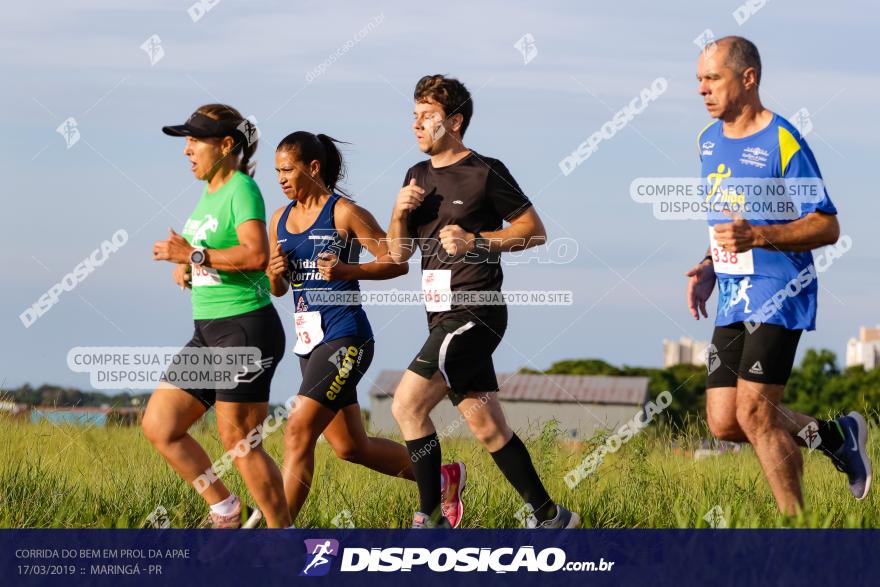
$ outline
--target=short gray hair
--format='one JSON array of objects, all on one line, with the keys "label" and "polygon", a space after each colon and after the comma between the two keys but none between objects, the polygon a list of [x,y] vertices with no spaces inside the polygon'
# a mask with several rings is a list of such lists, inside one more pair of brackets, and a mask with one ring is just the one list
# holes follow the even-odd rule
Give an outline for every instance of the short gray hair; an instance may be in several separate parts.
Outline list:
[{"label": "short gray hair", "polygon": [[760,54],[755,44],[745,38],[738,36],[726,36],[717,40],[715,44],[723,44],[727,49],[726,64],[732,69],[739,74],[750,68],[754,68],[758,85],[760,84],[762,69]]}]

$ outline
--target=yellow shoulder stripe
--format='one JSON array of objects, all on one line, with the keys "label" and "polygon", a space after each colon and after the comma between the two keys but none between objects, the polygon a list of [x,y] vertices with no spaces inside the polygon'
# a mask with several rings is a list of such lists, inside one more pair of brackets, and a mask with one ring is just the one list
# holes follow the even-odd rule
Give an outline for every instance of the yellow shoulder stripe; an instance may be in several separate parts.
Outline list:
[{"label": "yellow shoulder stripe", "polygon": [[697,140],[698,152],[702,151],[701,150],[701,138],[705,131],[719,120],[715,119],[710,122],[701,129],[697,136]]},{"label": "yellow shoulder stripe", "polygon": [[781,175],[784,177],[787,167],[791,159],[800,149],[800,145],[795,137],[783,126],[778,126],[778,137],[781,166]]}]

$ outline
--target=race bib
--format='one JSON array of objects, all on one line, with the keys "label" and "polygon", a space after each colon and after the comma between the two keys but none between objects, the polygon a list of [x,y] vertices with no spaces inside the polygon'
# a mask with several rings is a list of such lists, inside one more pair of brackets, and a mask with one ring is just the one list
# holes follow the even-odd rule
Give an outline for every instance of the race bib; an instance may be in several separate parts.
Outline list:
[{"label": "race bib", "polygon": [[709,226],[710,246],[710,252],[712,259],[715,272],[734,275],[750,275],[754,274],[754,261],[752,249],[746,252],[732,253],[723,250],[715,238],[714,231],[714,227]]},{"label": "race bib", "polygon": [[222,281],[217,270],[212,268],[193,264],[191,264],[191,284],[193,287],[200,286],[209,286],[220,285]]},{"label": "race bib", "polygon": [[293,351],[297,354],[304,355],[310,353],[323,339],[324,335],[321,322],[321,313],[317,311],[309,311],[307,312],[296,312],[294,316],[297,341]]},{"label": "race bib", "polygon": [[422,276],[422,289],[425,301],[426,310],[430,312],[439,312],[451,310],[451,270],[424,270]]}]

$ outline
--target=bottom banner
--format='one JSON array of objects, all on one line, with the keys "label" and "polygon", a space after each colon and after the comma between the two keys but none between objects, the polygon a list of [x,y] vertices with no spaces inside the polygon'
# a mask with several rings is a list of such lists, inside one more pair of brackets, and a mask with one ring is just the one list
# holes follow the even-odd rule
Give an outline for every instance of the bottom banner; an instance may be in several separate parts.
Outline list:
[{"label": "bottom banner", "polygon": [[269,585],[316,581],[348,584],[427,585],[454,579],[456,584],[503,580],[505,584],[598,585],[691,585],[779,585],[880,583],[880,530],[502,530],[289,530],[0,530],[0,584],[95,585],[210,584],[215,586],[236,584]]}]

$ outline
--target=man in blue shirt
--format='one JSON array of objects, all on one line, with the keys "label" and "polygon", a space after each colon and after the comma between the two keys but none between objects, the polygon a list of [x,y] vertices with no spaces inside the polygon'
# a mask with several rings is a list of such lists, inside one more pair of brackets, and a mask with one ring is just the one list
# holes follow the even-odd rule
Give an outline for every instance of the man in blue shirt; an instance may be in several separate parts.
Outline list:
[{"label": "man in blue shirt", "polygon": [[743,38],[730,35],[702,50],[696,70],[700,93],[713,120],[698,136],[709,218],[709,249],[704,260],[688,272],[688,303],[693,318],[708,317],[705,306],[717,281],[719,288],[718,312],[710,352],[707,385],[707,421],[718,439],[752,443],[781,511],[792,516],[803,508],[801,481],[803,462],[797,443],[821,449],[848,478],[852,494],[862,500],[870,490],[871,468],[866,452],[867,424],[857,411],[827,422],[791,411],[782,404],[783,391],[792,369],[799,338],[803,330],[815,330],[818,284],[811,250],[836,243],[840,234],[835,208],[823,186],[816,159],[794,125],[763,107],[759,95],[761,63],[756,45]]}]

